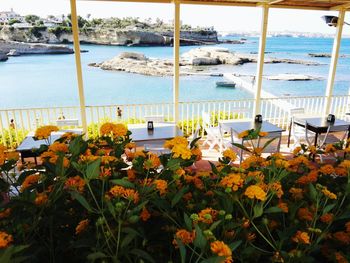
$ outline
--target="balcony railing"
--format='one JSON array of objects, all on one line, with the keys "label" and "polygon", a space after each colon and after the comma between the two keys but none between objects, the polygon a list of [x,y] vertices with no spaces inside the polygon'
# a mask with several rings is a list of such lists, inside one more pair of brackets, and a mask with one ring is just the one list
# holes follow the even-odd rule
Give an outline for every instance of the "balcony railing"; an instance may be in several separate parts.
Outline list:
[{"label": "balcony railing", "polygon": [[[41,125],[56,124],[56,121],[62,113],[66,119],[78,119],[80,122],[79,107],[75,106],[71,107],[30,108],[24,109],[12,109],[0,110],[0,143],[4,144],[11,147],[16,147],[26,135],[30,131],[34,130]],[[113,121],[121,121],[132,124],[144,122],[145,116],[152,115],[163,115],[166,121],[171,121],[173,112],[173,103],[155,103],[153,104],[131,104],[119,105],[87,106],[86,109],[90,135],[97,135],[99,131],[97,127],[103,122],[108,120]],[[180,126],[186,134],[192,133],[200,120],[202,111],[211,112],[213,117],[212,119],[213,123],[220,119],[243,118],[252,118],[252,111],[254,103],[254,99],[244,99],[242,100],[229,100],[186,102],[180,102]],[[290,117],[290,109],[302,107],[307,114],[321,114],[325,105],[326,98],[322,96],[311,96],[309,97],[295,97],[263,98],[261,101],[261,113],[264,119],[269,121],[283,128],[287,128]],[[350,95],[343,95],[341,96],[332,96],[332,102],[331,111],[338,118],[344,118],[346,112],[350,103]],[[122,108],[122,118],[117,118],[117,107]],[[14,119],[14,128],[11,128],[11,119]]]}]

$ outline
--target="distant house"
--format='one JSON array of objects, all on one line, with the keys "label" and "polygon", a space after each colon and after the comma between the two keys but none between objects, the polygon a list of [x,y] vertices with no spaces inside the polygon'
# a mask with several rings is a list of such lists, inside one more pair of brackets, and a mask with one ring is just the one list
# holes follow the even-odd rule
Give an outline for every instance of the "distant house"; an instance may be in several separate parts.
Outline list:
[{"label": "distant house", "polygon": [[12,7],[10,11],[0,11],[0,24],[8,24],[11,20],[15,19],[20,21],[23,22],[24,20],[24,18],[17,13],[13,11]]},{"label": "distant house", "polygon": [[30,23],[24,22],[20,22],[22,23],[16,23],[12,25],[12,27],[25,29],[26,28],[31,28],[33,27]]}]

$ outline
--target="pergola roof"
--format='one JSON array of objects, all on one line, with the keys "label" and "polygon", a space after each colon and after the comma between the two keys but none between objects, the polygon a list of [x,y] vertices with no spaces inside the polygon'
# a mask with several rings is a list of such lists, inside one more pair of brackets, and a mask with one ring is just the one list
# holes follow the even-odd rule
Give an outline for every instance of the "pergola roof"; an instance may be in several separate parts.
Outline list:
[{"label": "pergola roof", "polygon": [[272,8],[280,8],[299,9],[322,10],[342,10],[340,9],[350,10],[350,4],[349,0],[82,0],[85,1],[105,1],[128,2],[135,2],[158,3],[169,3],[178,2],[182,4],[191,4],[214,5],[241,6],[245,6],[250,7],[262,5],[267,5]]}]

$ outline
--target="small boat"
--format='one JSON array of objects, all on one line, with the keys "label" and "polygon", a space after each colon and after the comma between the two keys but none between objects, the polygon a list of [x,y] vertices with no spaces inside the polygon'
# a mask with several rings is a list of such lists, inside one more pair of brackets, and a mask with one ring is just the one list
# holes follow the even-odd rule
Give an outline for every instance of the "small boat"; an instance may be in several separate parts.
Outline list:
[{"label": "small boat", "polygon": [[232,81],[224,81],[222,82],[216,82],[216,86],[219,87],[230,87],[234,88],[236,85],[236,83]]}]

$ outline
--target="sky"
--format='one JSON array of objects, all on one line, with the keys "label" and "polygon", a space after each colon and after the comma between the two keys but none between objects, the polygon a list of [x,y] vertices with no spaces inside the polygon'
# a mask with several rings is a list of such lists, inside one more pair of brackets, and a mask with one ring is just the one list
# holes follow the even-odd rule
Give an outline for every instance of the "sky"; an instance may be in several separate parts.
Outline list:
[{"label": "sky", "polygon": [[[213,26],[217,31],[259,31],[261,19],[261,8],[241,7],[213,6],[195,5],[181,5],[181,21],[192,26],[202,26],[209,27]],[[77,13],[85,18],[88,13],[93,17],[138,17],[142,19],[151,18],[155,20],[157,17],[167,22],[173,19],[173,4],[159,4],[137,3],[78,1],[77,6]],[[337,12],[297,10],[285,9],[270,9],[268,27],[268,31],[277,31],[316,32],[328,34],[335,34],[335,27],[329,27],[321,20],[321,16],[326,15],[337,15]],[[67,0],[0,0],[0,12],[12,9],[22,15],[35,14],[45,17],[50,14],[55,15],[60,15],[70,13],[70,2]],[[344,26],[344,35],[350,35],[350,26]],[[346,14],[346,20],[350,23],[350,14]]]}]

